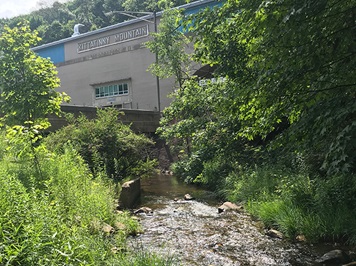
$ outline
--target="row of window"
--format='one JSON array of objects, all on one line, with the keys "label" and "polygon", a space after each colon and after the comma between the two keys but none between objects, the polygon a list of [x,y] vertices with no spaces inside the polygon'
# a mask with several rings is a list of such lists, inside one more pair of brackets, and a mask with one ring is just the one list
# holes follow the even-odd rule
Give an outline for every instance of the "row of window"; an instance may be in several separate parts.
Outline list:
[{"label": "row of window", "polygon": [[126,95],[129,93],[128,84],[126,83],[120,83],[122,84],[117,84],[107,85],[95,88],[95,97],[98,98],[106,97],[111,96],[122,95]]}]

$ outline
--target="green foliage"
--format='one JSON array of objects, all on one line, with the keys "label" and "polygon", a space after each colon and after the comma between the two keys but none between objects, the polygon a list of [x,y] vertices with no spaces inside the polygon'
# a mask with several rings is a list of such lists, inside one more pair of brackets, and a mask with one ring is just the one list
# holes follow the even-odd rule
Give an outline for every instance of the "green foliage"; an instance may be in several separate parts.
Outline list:
[{"label": "green foliage", "polygon": [[268,167],[257,167],[253,169],[240,169],[232,174],[227,178],[229,200],[234,201],[247,202],[247,209],[253,214],[264,222],[266,226],[276,228],[282,231],[287,237],[294,238],[298,235],[305,235],[308,241],[332,240],[335,241],[347,241],[351,244],[355,243],[355,229],[356,222],[355,215],[356,211],[355,200],[355,179],[347,176],[336,176],[326,180],[320,177],[312,179],[305,175],[293,173],[293,171],[281,167],[275,166],[273,168]]},{"label": "green foliage", "polygon": [[[85,163],[71,147],[66,146],[63,154],[58,155],[50,153],[43,147],[37,147],[36,152],[41,164],[42,176],[33,167],[33,160],[27,160],[28,156],[21,156],[13,150],[8,150],[1,155],[0,174],[0,265],[100,265],[107,260],[121,259],[121,254],[115,254],[110,250],[114,248],[121,249],[124,245],[125,236],[138,230],[138,224],[125,213],[120,215],[114,214],[113,183],[100,177],[93,180]],[[115,222],[123,223],[126,229],[117,229],[116,234],[108,235],[100,229],[106,223],[115,226]],[[1,148],[4,151],[7,145],[2,137]],[[29,145],[27,141],[22,145]]]},{"label": "green foliage", "polygon": [[304,235],[310,243],[324,238],[327,231],[326,225],[329,225],[322,220],[318,214],[314,213],[303,212],[299,207],[299,206],[285,200],[276,199],[262,202],[249,202],[248,206],[248,210],[262,220],[266,226],[278,229],[288,238],[293,239],[299,235]]},{"label": "green foliage", "polygon": [[202,182],[215,189],[218,184],[222,184],[224,179],[237,160],[241,160],[243,164],[249,152],[249,145],[245,142],[238,140],[235,133],[239,127],[239,123],[230,119],[225,116],[225,111],[229,106],[229,102],[233,101],[234,97],[228,94],[229,86],[227,82],[220,82],[213,83],[207,82],[207,86],[200,86],[197,80],[185,80],[183,87],[174,92],[171,105],[163,111],[163,117],[160,122],[160,127],[157,131],[173,148],[173,152],[177,155],[180,161],[174,167],[174,172],[183,177],[188,181]]},{"label": "green foliage", "polygon": [[194,18],[193,29],[196,38],[195,47],[195,57],[204,63],[217,66],[216,72],[220,75],[228,75],[232,86],[231,92],[237,98],[225,114],[231,119],[238,120],[241,126],[237,135],[252,140],[260,137],[267,138],[270,133],[281,126],[282,121],[287,120],[291,126],[280,137],[277,146],[282,145],[311,159],[310,163],[317,172],[321,169],[328,174],[355,173],[355,156],[353,151],[355,147],[355,116],[356,112],[355,97],[355,77],[348,70],[355,68],[355,43],[352,18],[353,12],[353,4],[339,1],[311,1],[297,3],[293,1],[273,2],[240,0],[242,1],[227,1],[220,9],[208,10]]},{"label": "green foliage", "polygon": [[59,85],[59,80],[53,64],[47,59],[41,58],[29,49],[40,40],[36,33],[31,31],[28,25],[24,24],[12,29],[5,27],[0,39],[0,76],[1,100],[0,111],[4,115],[3,120],[8,125],[24,125],[25,122],[29,122],[29,128],[34,124],[39,124],[46,120],[46,115],[51,114],[60,114],[60,105],[63,100],[68,100],[67,95],[54,91]]},{"label": "green foliage", "polygon": [[[225,193],[231,200],[249,202],[250,210],[265,221],[268,225],[278,227],[290,237],[304,233],[310,241],[326,238],[347,239],[354,244],[355,238],[355,179],[356,111],[355,76],[350,70],[355,68],[354,3],[335,0],[327,1],[266,1],[232,0],[223,2],[221,7],[206,10],[184,21],[194,44],[195,52],[191,55],[194,60],[211,67],[215,72],[210,74],[217,80],[223,76],[223,83],[207,82],[205,86],[199,86],[195,77],[185,78],[173,95],[172,104],[165,110],[158,133],[168,142],[179,161],[174,164],[174,172],[189,181],[200,182]],[[169,36],[164,39],[156,38],[156,47],[163,45],[171,57],[166,57],[172,65],[174,52],[169,52]],[[175,35],[166,30],[166,34]]]},{"label": "green foliage", "polygon": [[149,70],[154,74],[162,78],[174,76],[179,88],[183,85],[183,81],[189,76],[189,56],[186,52],[186,50],[189,40],[184,34],[184,33],[178,30],[179,24],[183,17],[182,10],[174,9],[170,9],[172,6],[168,6],[166,10],[164,11],[158,27],[158,33],[152,33],[154,40],[146,43],[146,45],[151,51],[157,55],[158,61],[150,66]]},{"label": "green foliage", "polygon": [[71,124],[49,135],[44,141],[49,148],[57,152],[63,152],[63,143],[69,143],[75,148],[88,164],[94,176],[99,176],[103,172],[108,176],[118,181],[126,178],[140,176],[151,173],[154,169],[155,161],[150,159],[150,153],[149,149],[154,143],[143,135],[136,134],[126,125],[119,121],[119,111],[113,108],[98,109],[96,119],[92,120],[87,119],[83,114]]},{"label": "green foliage", "polygon": [[171,257],[165,258],[163,258],[154,254],[150,254],[142,250],[142,248],[138,248],[133,250],[134,255],[135,253],[134,257],[132,254],[128,253],[129,254],[124,254],[120,260],[115,260],[117,261],[107,263],[107,265],[124,266],[162,266],[179,265],[175,259]]}]

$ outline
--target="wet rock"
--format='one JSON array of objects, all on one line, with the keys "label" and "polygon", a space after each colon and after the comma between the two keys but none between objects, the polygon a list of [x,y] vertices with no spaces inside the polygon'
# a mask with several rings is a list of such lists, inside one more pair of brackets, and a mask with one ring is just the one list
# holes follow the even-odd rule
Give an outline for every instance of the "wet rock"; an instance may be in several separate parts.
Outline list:
[{"label": "wet rock", "polygon": [[326,253],[320,258],[315,261],[323,265],[330,265],[328,266],[336,265],[340,265],[350,263],[351,260],[350,259],[349,255],[345,252],[341,250],[333,250],[331,251]]},{"label": "wet rock", "polygon": [[184,196],[184,200],[193,200],[194,198],[189,194],[185,194]]},{"label": "wet rock", "polygon": [[300,235],[296,236],[295,240],[296,238],[296,241],[301,242],[306,242],[306,237],[303,235]]},{"label": "wet rock", "polygon": [[352,262],[346,264],[343,264],[343,266],[356,266],[356,261]]},{"label": "wet rock", "polygon": [[134,214],[141,214],[139,213],[151,214],[153,213],[152,209],[147,207],[142,207],[134,211]]},{"label": "wet rock", "polygon": [[283,239],[283,234],[280,232],[274,229],[271,229],[267,231],[266,234],[268,236],[274,238]]},{"label": "wet rock", "polygon": [[219,207],[218,208],[218,213],[221,213],[228,210],[240,211],[243,210],[243,207],[230,202],[226,202],[224,203]]},{"label": "wet rock", "polygon": [[163,169],[162,171],[161,169],[161,173],[164,175],[173,175],[173,172],[168,170]]}]

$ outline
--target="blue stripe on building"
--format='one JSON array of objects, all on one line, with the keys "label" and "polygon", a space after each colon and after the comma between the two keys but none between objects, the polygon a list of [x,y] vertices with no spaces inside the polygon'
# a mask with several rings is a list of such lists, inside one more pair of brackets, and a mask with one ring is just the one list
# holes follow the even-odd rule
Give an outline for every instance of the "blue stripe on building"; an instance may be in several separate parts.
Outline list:
[{"label": "blue stripe on building", "polygon": [[64,43],[53,46],[52,46],[38,50],[35,52],[40,56],[46,58],[50,58],[51,61],[55,64],[61,63],[65,61]]},{"label": "blue stripe on building", "polygon": [[208,2],[204,4],[202,4],[198,6],[190,8],[184,11],[184,14],[187,15],[195,14],[204,9],[208,7],[211,8],[213,8],[217,6],[220,7],[223,5],[223,1],[218,2],[212,1],[214,2]]}]

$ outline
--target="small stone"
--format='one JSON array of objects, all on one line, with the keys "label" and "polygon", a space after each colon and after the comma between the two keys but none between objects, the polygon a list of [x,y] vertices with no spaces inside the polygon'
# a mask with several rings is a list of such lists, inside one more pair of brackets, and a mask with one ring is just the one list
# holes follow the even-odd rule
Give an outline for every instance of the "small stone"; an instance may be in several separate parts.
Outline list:
[{"label": "small stone", "polygon": [[296,237],[296,241],[301,242],[306,242],[306,237],[303,235],[299,235],[297,236]]},{"label": "small stone", "polygon": [[268,236],[274,238],[282,239],[283,238],[283,234],[280,232],[276,230],[272,229],[271,229],[267,231],[266,234]]},{"label": "small stone", "polygon": [[153,213],[152,209],[147,207],[142,207],[140,208],[135,211],[134,210],[134,214],[138,214],[143,213],[148,214]]},{"label": "small stone", "polygon": [[104,224],[102,227],[102,231],[107,234],[113,233],[114,232],[114,228],[112,226],[108,224]]},{"label": "small stone", "polygon": [[218,213],[221,213],[228,210],[241,211],[243,210],[243,207],[230,202],[226,202],[224,203],[219,207],[218,208]]},{"label": "small stone", "polygon": [[189,194],[185,194],[184,196],[184,200],[193,200],[194,198]]},{"label": "small stone", "polygon": [[116,247],[112,247],[111,250],[112,253],[115,254],[120,250]]}]

